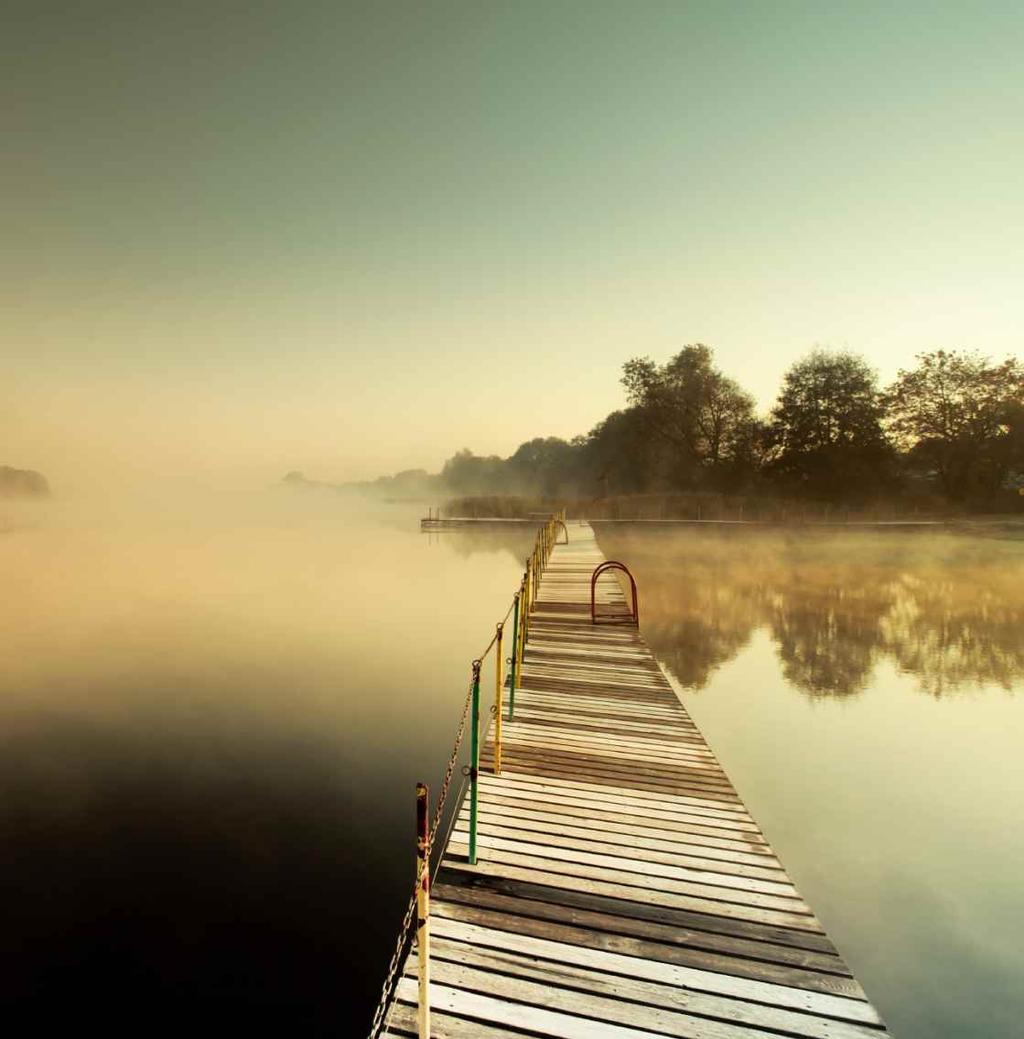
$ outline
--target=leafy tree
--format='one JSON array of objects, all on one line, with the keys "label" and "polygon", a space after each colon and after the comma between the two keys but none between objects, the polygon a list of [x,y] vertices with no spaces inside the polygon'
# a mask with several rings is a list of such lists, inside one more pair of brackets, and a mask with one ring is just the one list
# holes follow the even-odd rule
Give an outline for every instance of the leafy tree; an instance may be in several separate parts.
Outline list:
[{"label": "leafy tree", "polygon": [[672,445],[676,450],[680,477],[683,482],[700,482],[701,470],[711,470],[713,483],[722,471],[748,457],[757,432],[753,398],[714,366],[712,349],[702,344],[687,345],[672,359],[660,366],[648,358],[635,358],[624,364],[622,381],[631,404],[640,410],[651,430]]},{"label": "leafy tree", "polygon": [[901,370],[886,395],[889,426],[898,444],[910,453],[910,458],[936,474],[946,494],[955,500],[988,499],[1003,485],[1013,469],[1019,467],[1024,453],[1024,368],[1016,358],[995,365],[978,353],[940,350],[918,355],[918,366],[911,371]]},{"label": "leafy tree", "polygon": [[601,495],[649,491],[660,484],[665,467],[663,443],[652,440],[646,419],[637,407],[611,413],[582,440],[581,446],[585,473],[592,492]]},{"label": "leafy tree", "polygon": [[577,485],[580,448],[559,437],[538,438],[523,443],[507,461],[510,479],[517,489],[551,497],[568,492]]},{"label": "leafy tree", "polygon": [[441,478],[442,484],[453,493],[462,494],[496,494],[508,490],[503,487],[505,462],[498,456],[476,456],[470,449],[462,449],[446,461],[442,469]]},{"label": "leafy tree", "polygon": [[809,495],[831,499],[857,498],[879,488],[891,467],[892,452],[882,427],[883,407],[875,373],[862,358],[852,353],[815,350],[788,370],[777,402],[772,411],[767,434],[773,456],[771,470],[782,482]]}]

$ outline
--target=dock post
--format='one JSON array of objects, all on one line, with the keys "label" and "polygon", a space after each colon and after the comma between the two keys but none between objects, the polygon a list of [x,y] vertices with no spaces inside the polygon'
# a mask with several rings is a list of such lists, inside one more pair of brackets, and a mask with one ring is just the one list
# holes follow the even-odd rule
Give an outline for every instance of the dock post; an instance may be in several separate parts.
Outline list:
[{"label": "dock post", "polygon": [[418,1010],[417,1014],[419,1039],[430,1039],[430,1003],[429,996],[430,950],[429,919],[430,887],[429,799],[429,789],[424,783],[417,783],[417,865],[418,873],[417,896],[417,922],[416,935],[418,955]]},{"label": "dock post", "polygon": [[503,623],[499,622],[496,626],[495,692],[495,725],[493,771],[494,775],[500,775],[501,763],[502,714],[503,709],[502,694],[504,676],[503,671],[502,645],[503,637]]},{"label": "dock post", "polygon": [[477,861],[476,849],[477,837],[479,750],[480,681],[481,660],[474,660],[472,667],[471,746],[470,777],[470,827],[468,860],[470,865],[475,865]]},{"label": "dock post", "polygon": [[[524,648],[528,637],[529,617],[532,588],[531,560],[527,558],[524,579],[525,593],[521,617],[521,644]],[[520,665],[522,662],[522,652],[520,655]]]},{"label": "dock post", "polygon": [[522,585],[520,591],[514,596],[513,605],[513,627],[511,645],[509,695],[509,722],[513,721],[514,715],[515,694],[518,666],[519,646],[519,609],[522,590]]}]

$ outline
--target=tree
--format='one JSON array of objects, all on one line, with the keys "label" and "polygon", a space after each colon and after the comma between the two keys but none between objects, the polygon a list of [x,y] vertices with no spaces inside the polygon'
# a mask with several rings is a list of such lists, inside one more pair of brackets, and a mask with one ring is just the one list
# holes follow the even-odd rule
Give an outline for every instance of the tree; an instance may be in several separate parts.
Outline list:
[{"label": "tree", "polygon": [[658,487],[664,467],[665,444],[658,440],[652,440],[646,420],[637,407],[613,412],[590,431],[581,444],[589,485],[595,493],[602,495],[649,491]]},{"label": "tree", "polygon": [[631,405],[640,410],[652,432],[669,442],[677,452],[678,476],[684,482],[695,483],[701,480],[702,470],[711,472],[711,482],[718,482],[722,474],[749,456],[757,428],[752,397],[714,366],[712,349],[702,344],[687,345],[666,364],[660,366],[648,358],[635,358],[624,364],[622,381]]},{"label": "tree", "polygon": [[574,490],[577,479],[576,469],[580,448],[558,437],[538,438],[523,443],[507,461],[506,465],[514,487],[519,490],[552,497]]},{"label": "tree", "polygon": [[988,499],[1003,486],[1011,470],[1020,466],[1024,447],[1024,368],[1016,358],[997,365],[975,352],[937,351],[918,355],[918,366],[911,371],[901,370],[886,394],[889,426],[895,441],[918,463],[937,476],[945,493],[955,500]]},{"label": "tree", "polygon": [[881,487],[891,467],[892,451],[882,427],[883,408],[875,373],[862,358],[852,353],[815,350],[787,370],[779,397],[772,411],[767,435],[773,457],[770,467],[777,478],[799,492],[832,500],[858,498]]},{"label": "tree", "polygon": [[463,448],[445,462],[440,475],[442,484],[451,492],[457,494],[488,494],[501,493],[504,489],[503,469],[505,464],[499,456],[477,456],[467,448]]}]

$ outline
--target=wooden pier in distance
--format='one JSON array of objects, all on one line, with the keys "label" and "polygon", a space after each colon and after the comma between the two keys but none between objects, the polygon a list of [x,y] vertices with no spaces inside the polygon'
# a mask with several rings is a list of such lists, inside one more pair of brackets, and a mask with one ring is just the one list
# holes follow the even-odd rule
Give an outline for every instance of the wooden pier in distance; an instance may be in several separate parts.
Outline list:
[{"label": "wooden pier in distance", "polygon": [[420,531],[441,531],[472,528],[488,530],[496,530],[502,528],[522,529],[525,525],[529,530],[535,528],[537,524],[535,519],[500,517],[438,517],[433,516],[420,519]]},{"label": "wooden pier in distance", "polygon": [[[490,738],[481,761],[477,865],[468,865],[468,797],[462,802],[432,889],[430,969],[431,1035],[440,1039],[506,1039],[526,1036],[568,1039],[635,1039],[671,1036],[695,1039],[765,1039],[782,1036],[822,1039],[869,1039],[887,1034],[880,1017],[793,885],[665,677],[639,631],[631,625],[590,623],[590,576],[604,559],[588,524],[569,526],[570,544],[553,548],[534,606],[513,719],[503,724],[501,774],[493,776]],[[403,963],[385,1035],[417,1035],[417,962],[414,948]],[[597,590],[601,611],[628,613],[619,583],[605,578]]]}]

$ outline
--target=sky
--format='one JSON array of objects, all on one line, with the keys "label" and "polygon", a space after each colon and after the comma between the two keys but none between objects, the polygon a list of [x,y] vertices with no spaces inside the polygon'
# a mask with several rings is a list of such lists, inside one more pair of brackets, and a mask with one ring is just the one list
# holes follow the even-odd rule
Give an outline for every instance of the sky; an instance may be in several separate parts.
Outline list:
[{"label": "sky", "polygon": [[619,377],[623,361],[641,354],[663,361],[688,342],[713,346],[718,363],[769,408],[787,367],[816,345],[862,352],[886,382],[923,350],[968,347],[998,358],[1024,350],[1024,4],[1008,3],[569,2],[193,2],[8,2],[0,42],[0,227],[0,463],[41,469],[57,488],[167,478],[266,484],[294,468],[321,480],[359,479],[414,466],[435,470],[458,448],[506,455],[531,436],[582,434],[624,402]]}]

